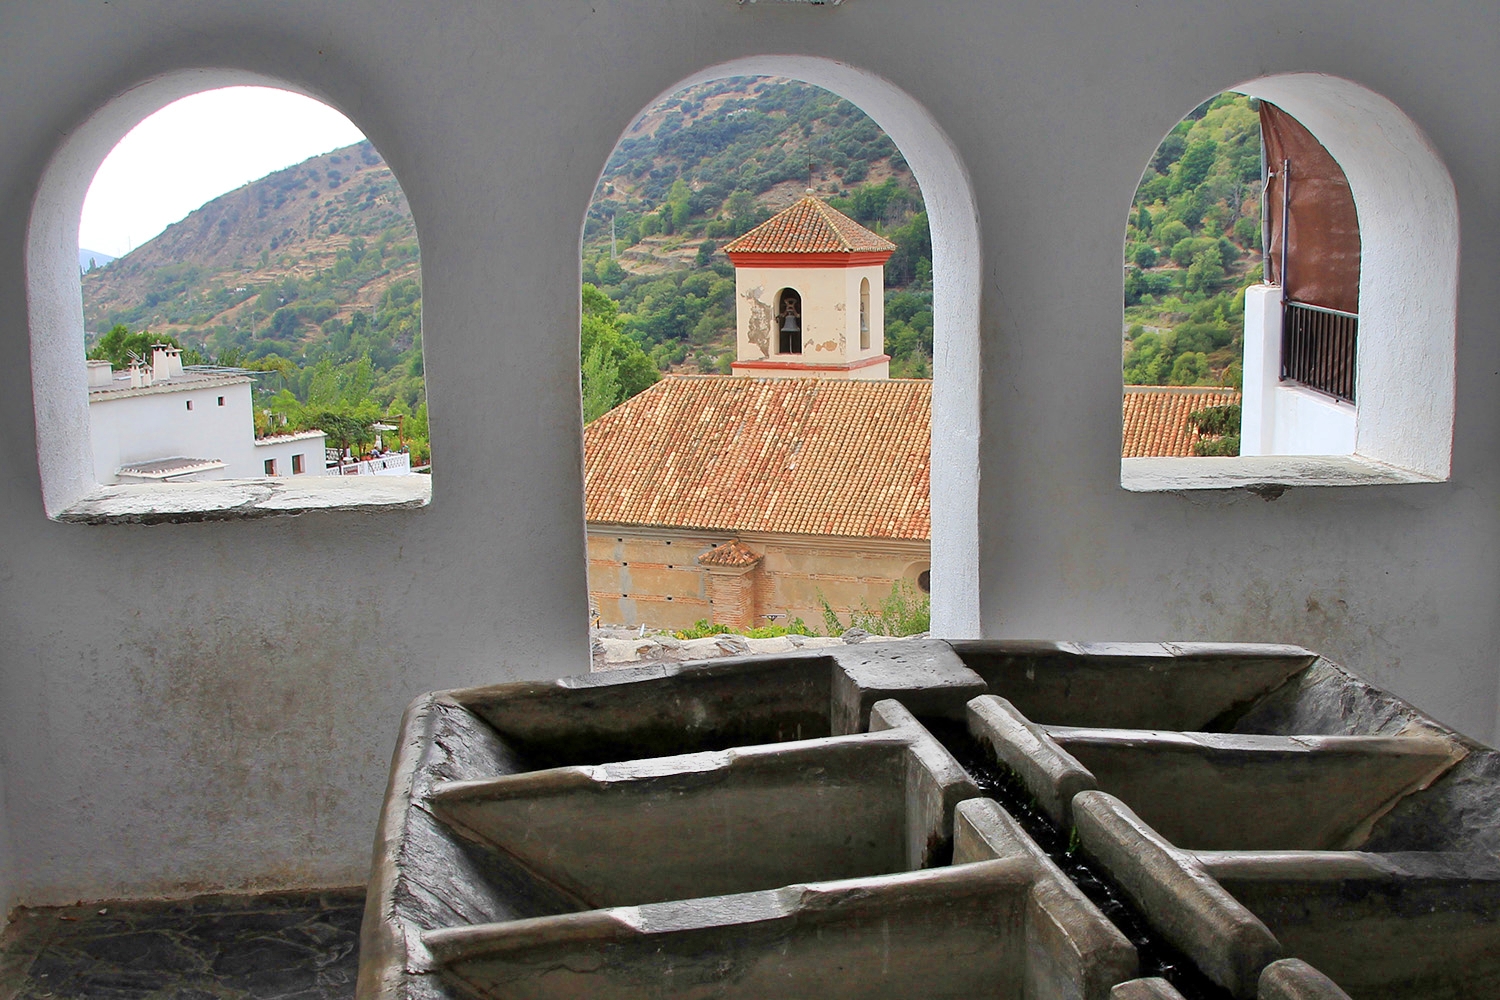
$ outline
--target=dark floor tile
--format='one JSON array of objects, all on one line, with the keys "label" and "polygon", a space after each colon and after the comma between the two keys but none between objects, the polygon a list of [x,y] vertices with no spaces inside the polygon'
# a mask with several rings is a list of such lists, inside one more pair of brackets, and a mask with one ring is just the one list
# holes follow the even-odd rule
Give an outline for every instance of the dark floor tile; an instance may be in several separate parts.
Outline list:
[{"label": "dark floor tile", "polygon": [[240,974],[228,975],[219,978],[218,984],[231,989],[241,990],[250,997],[260,1000],[284,996],[302,991],[317,990],[316,973],[306,968],[283,968],[279,969],[252,969]]},{"label": "dark floor tile", "polygon": [[310,915],[305,911],[281,909],[266,911],[250,911],[204,914],[194,919],[182,922],[181,933],[184,938],[220,946],[228,945],[238,940],[278,934],[306,922]]},{"label": "dark floor tile", "polygon": [[162,903],[128,903],[20,911],[5,936],[0,962],[0,996],[18,1000],[352,1000],[357,973],[359,928],[364,895],[356,889],[321,892],[210,896]]},{"label": "dark floor tile", "polygon": [[357,937],[361,929],[364,909],[362,904],[351,906],[347,906],[326,910],[320,919],[331,925],[341,928]]},{"label": "dark floor tile", "polygon": [[283,970],[315,967],[319,956],[317,951],[303,945],[275,938],[266,937],[238,943],[234,947],[223,950],[213,963],[213,973],[221,978],[243,975],[263,970]]},{"label": "dark floor tile", "polygon": [[163,930],[139,930],[134,932],[97,936],[76,935],[68,944],[69,948],[84,954],[102,965],[111,965],[125,969],[138,969],[151,970],[158,974],[180,974],[206,971],[206,965],[201,955],[185,947]]}]

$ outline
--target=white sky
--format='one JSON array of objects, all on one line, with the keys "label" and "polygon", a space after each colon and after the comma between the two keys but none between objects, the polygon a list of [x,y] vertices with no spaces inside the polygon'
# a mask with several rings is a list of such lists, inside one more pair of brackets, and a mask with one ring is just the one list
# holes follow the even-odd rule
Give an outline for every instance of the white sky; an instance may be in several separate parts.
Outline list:
[{"label": "white sky", "polygon": [[181,99],[140,122],[108,155],[94,178],[82,209],[79,247],[121,257],[205,203],[252,180],[312,157],[362,140],[364,136],[347,118],[315,100],[285,91],[256,87],[235,87],[200,93]]}]

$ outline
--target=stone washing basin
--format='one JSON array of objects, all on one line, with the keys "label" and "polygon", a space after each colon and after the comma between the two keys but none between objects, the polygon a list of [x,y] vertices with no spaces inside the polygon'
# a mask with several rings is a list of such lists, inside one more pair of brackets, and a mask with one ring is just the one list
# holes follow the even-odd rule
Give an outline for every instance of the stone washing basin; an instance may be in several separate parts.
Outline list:
[{"label": "stone washing basin", "polygon": [[357,995],[364,1000],[553,997],[1013,997],[1019,1000],[1315,1000],[1500,996],[1500,790],[1500,754],[1458,736],[1322,658],[1297,647],[917,640],[638,669],[426,695],[404,717],[374,852]]}]

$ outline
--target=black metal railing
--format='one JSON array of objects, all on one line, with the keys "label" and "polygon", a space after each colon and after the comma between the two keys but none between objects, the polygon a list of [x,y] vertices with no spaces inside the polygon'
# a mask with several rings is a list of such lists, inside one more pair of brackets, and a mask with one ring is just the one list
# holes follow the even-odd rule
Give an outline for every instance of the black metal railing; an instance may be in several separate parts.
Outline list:
[{"label": "black metal railing", "polygon": [[1358,315],[1291,301],[1286,301],[1283,310],[1280,377],[1327,393],[1339,399],[1353,403],[1355,396]]}]

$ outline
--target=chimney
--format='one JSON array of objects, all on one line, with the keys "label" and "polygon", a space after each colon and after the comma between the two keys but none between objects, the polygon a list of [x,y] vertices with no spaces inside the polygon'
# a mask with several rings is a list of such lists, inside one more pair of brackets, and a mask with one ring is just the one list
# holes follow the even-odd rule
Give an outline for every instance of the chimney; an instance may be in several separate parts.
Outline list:
[{"label": "chimney", "polygon": [[155,344],[152,349],[152,377],[154,381],[164,381],[174,376],[179,376],[183,374],[183,368],[181,360],[181,350],[164,344]]},{"label": "chimney", "polygon": [[128,370],[130,378],[130,388],[142,388],[152,385],[152,376],[150,370],[139,364],[132,364]]},{"label": "chimney", "polygon": [[109,387],[112,383],[112,364],[106,360],[87,360],[88,385],[90,388],[101,387]]}]

